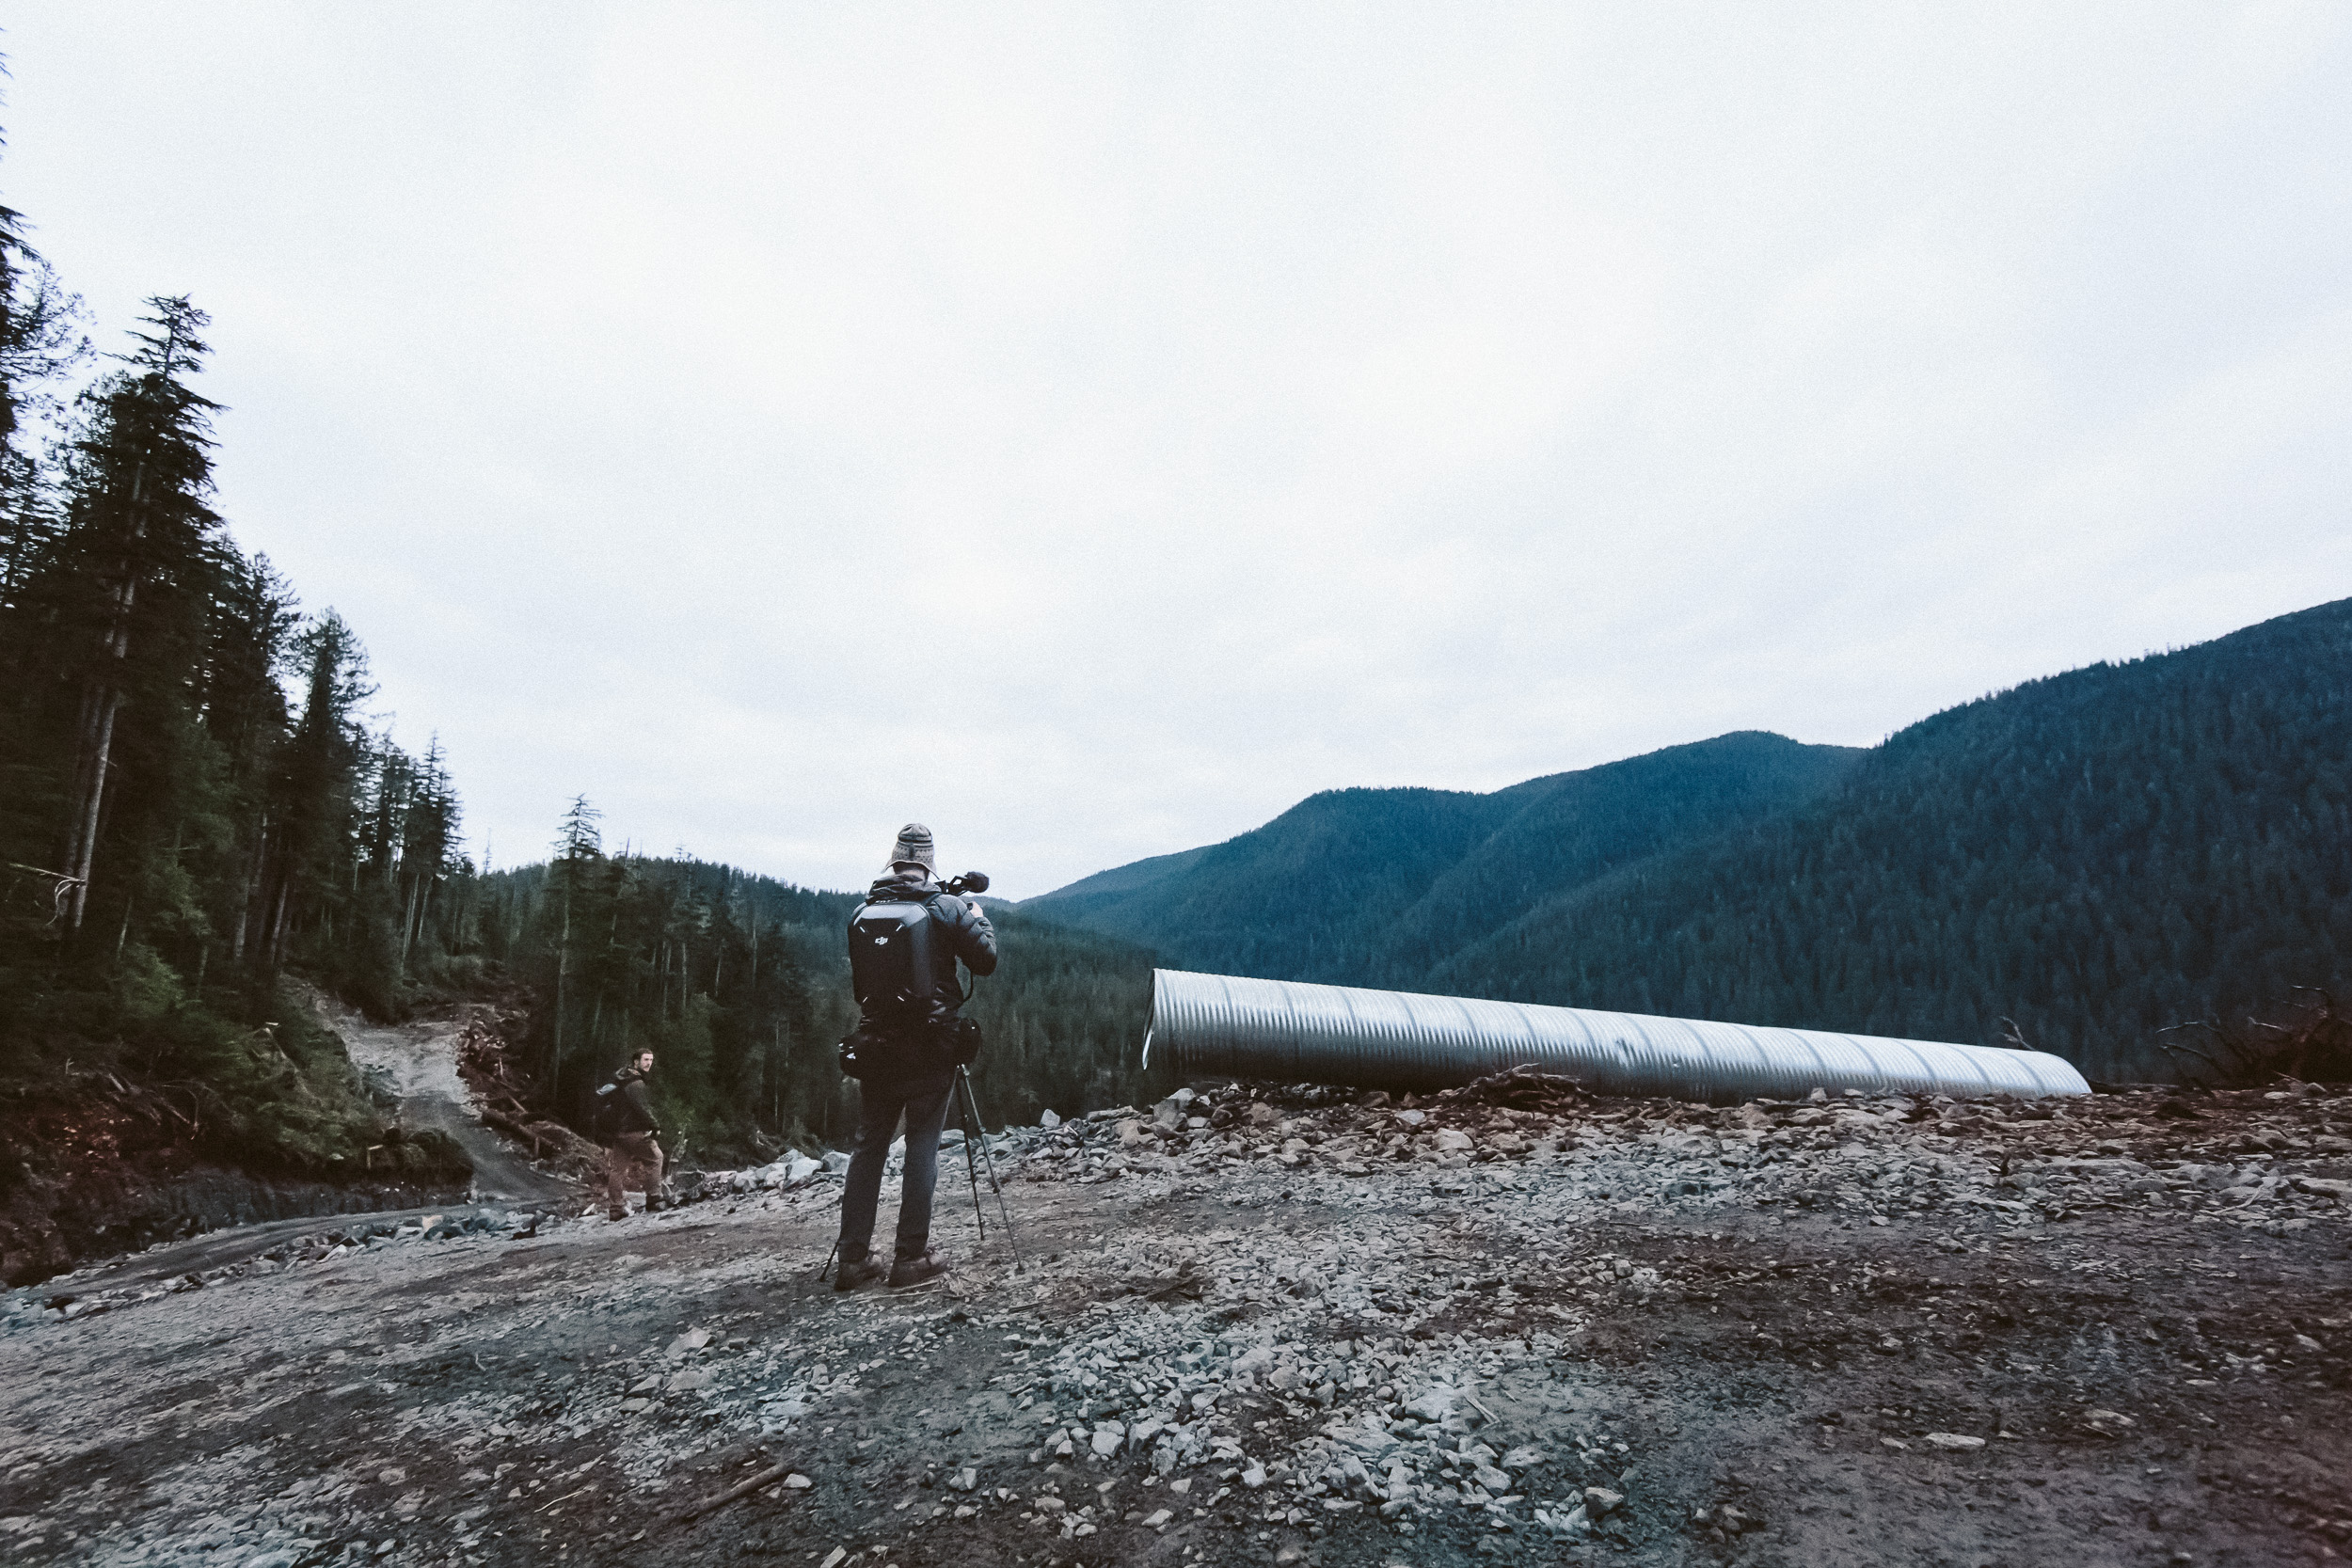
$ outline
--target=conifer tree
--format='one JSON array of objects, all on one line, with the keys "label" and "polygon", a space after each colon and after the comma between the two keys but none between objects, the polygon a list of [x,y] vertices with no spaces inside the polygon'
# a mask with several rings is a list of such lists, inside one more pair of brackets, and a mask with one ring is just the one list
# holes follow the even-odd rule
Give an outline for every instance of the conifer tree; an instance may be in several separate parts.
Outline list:
[{"label": "conifer tree", "polygon": [[589,872],[602,861],[600,833],[596,826],[600,814],[582,796],[576,796],[563,819],[556,847],[555,883],[560,902],[554,1014],[550,1066],[552,1077],[561,1078],[567,1020],[566,1006],[574,964],[574,917],[590,888]]},{"label": "conifer tree", "polygon": [[36,467],[23,444],[28,414],[56,412],[58,403],[50,386],[89,355],[89,346],[82,326],[86,313],[81,298],[64,288],[48,263],[27,244],[25,217],[14,209],[0,204],[0,447],[23,464],[9,474],[10,482],[35,474]]},{"label": "conifer tree", "polygon": [[[249,950],[259,955],[262,969],[273,972],[282,962],[287,924],[314,912],[323,918],[330,942],[334,915],[357,892],[344,873],[357,863],[352,821],[367,739],[357,724],[357,709],[374,692],[363,650],[348,625],[331,608],[308,625],[292,641],[292,657],[307,676],[300,718],[278,750],[256,858],[246,880],[246,898],[235,919],[234,956],[241,965]],[[346,918],[345,935],[357,929]]]},{"label": "conifer tree", "polygon": [[56,870],[55,814],[44,809],[54,786],[40,724],[42,705],[35,656],[47,641],[24,599],[38,564],[54,551],[64,526],[51,476],[30,440],[30,417],[58,410],[54,385],[87,356],[90,348],[81,330],[83,307],[26,241],[27,222],[15,209],[0,204],[0,674],[7,678],[0,693],[0,858],[66,892],[72,888]]},{"label": "conifer tree", "polygon": [[[211,416],[219,406],[187,387],[209,349],[199,335],[209,319],[184,296],[155,296],[120,370],[86,394],[66,472],[67,525],[56,550],[48,608],[63,676],[76,696],[66,745],[71,767],[60,869],[74,881],[68,907],[68,930],[80,930],[87,910],[111,784],[119,770],[167,791],[173,783],[170,731],[186,675],[200,656],[206,603],[216,565],[220,519],[211,509]],[[122,768],[116,756],[117,728],[127,704],[135,705],[137,767]]]}]

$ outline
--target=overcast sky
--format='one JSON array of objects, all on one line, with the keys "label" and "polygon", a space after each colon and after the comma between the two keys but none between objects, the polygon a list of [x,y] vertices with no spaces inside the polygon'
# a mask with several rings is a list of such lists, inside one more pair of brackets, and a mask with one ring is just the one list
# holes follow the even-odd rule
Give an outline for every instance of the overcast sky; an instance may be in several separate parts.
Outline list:
[{"label": "overcast sky", "polygon": [[1376,6],[191,5],[40,0],[8,8],[6,198],[114,343],[146,293],[186,292],[213,314],[220,497],[237,537],[358,628],[399,738],[447,746],[476,851],[536,859],[575,792],[602,808],[610,843],[691,851],[819,886],[862,883],[910,816],[1018,897],[1127,860],[1232,836],[1323,787],[1410,784],[1482,789],[1746,727],[1852,745],[2021,678],[2204,639],[2352,591],[2352,12],[2339,4],[1943,7]]}]

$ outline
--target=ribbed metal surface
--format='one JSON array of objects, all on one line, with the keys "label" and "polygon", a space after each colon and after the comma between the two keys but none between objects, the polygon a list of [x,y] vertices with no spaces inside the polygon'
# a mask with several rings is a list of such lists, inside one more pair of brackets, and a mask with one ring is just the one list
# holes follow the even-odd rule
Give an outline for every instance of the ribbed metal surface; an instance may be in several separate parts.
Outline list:
[{"label": "ribbed metal surface", "polygon": [[1735,1103],[1757,1098],[1800,1099],[1816,1089],[1964,1096],[2008,1093],[2025,1097],[2088,1094],[2089,1086],[2074,1067],[2053,1054],[2010,1050],[1158,970],[1146,1057],[1185,1074],[1421,1091],[1455,1085],[1529,1063],[1574,1076],[1597,1092]]}]

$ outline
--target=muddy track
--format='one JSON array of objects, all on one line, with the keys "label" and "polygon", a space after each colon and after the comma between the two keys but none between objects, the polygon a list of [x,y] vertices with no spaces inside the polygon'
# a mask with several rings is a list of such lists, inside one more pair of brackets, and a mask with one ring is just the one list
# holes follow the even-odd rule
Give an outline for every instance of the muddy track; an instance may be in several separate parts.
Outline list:
[{"label": "muddy track", "polygon": [[[371,1250],[63,1322],[16,1319],[0,1340],[0,1534],[24,1560],[183,1563],[743,1561],[851,1564],[1435,1562],[2265,1564],[2327,1560],[2352,1537],[2352,1227],[2337,1213],[2267,1228],[2151,1207],[2090,1206],[2051,1222],[1965,1206],[1929,1214],[1743,1203],[1740,1174],[1633,1191],[1640,1148],[1596,1129],[1581,1147],[1479,1181],[1421,1164],[1343,1172],[1253,1162],[1206,1180],[1169,1163],[1107,1180],[1052,1180],[1038,1155],[1009,1188],[1029,1269],[977,1248],[970,1210],[942,1201],[939,1238],[966,1259],[949,1292],[834,1294],[811,1279],[834,1227],[834,1187],[697,1205],[673,1216],[566,1222],[527,1241],[478,1238]],[[690,1521],[680,1513],[782,1465],[783,1475]],[[1370,1487],[1341,1473],[1356,1454],[1372,1455]]]},{"label": "muddy track", "polygon": [[551,1203],[577,1196],[577,1187],[532,1165],[510,1144],[481,1122],[457,1069],[457,1043],[464,1022],[462,1016],[387,1025],[372,1023],[355,1012],[321,1008],[322,1015],[341,1037],[355,1065],[379,1075],[400,1098],[401,1121],[411,1130],[440,1130],[459,1144],[473,1165],[473,1188],[480,1197],[496,1201]]}]

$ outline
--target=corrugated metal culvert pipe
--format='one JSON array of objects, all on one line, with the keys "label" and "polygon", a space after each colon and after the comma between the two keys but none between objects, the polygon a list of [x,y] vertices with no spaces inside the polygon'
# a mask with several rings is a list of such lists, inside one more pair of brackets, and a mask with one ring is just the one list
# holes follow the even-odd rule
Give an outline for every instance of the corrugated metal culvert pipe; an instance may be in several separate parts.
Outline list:
[{"label": "corrugated metal culvert pipe", "polygon": [[1146,1056],[1190,1077],[1226,1077],[1422,1091],[1459,1085],[1489,1074],[1530,1064],[1575,1077],[1595,1092],[1732,1103],[1761,1098],[1801,1099],[1815,1089],[1974,1096],[2005,1093],[2026,1097],[2088,1094],[2089,1085],[2074,1067],[2051,1053],[1962,1045],[1158,970]]}]

